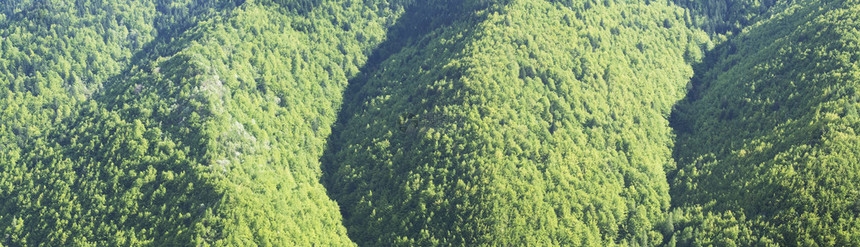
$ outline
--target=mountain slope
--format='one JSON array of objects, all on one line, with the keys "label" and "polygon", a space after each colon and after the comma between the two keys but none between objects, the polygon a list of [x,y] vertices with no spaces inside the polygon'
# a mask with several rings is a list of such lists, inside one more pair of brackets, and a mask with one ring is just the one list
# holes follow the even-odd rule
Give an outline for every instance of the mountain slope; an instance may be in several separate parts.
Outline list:
[{"label": "mountain slope", "polygon": [[0,4],[0,246],[138,246],[249,246],[536,245],[559,246],[860,246],[860,140],[859,135],[860,1],[690,0],[502,0],[369,0],[69,1],[13,0]]},{"label": "mountain slope", "polygon": [[678,237],[705,244],[728,244],[749,245],[756,244],[850,246],[860,244],[860,209],[858,189],[860,185],[860,139],[856,133],[860,124],[857,113],[860,67],[858,57],[858,15],[860,8],[857,1],[801,1],[754,26],[713,51],[698,68],[692,91],[686,100],[680,103],[674,114],[673,123],[678,135],[675,153],[679,166],[677,173],[671,174],[673,205],[691,210],[690,230],[699,228],[698,236],[694,236]]},{"label": "mountain slope", "polygon": [[446,22],[429,22],[427,31],[410,29],[407,20],[405,28],[391,31],[392,37],[409,37],[381,47],[380,65],[370,66],[354,79],[323,159],[324,179],[333,198],[339,202],[350,237],[360,245],[653,245],[663,242],[659,227],[669,206],[668,187],[662,169],[671,166],[671,137],[667,119],[672,104],[683,96],[684,86],[692,71],[687,62],[695,60],[708,35],[688,29],[682,22],[685,10],[662,3],[641,4],[616,1],[573,3],[522,0],[491,4],[480,1],[417,3],[402,18],[422,21],[421,15],[437,16],[447,12]]},{"label": "mountain slope", "polygon": [[[21,148],[29,141],[41,138],[54,125],[74,112],[77,104],[93,94],[106,79],[119,72],[131,58],[132,54],[145,44],[151,42],[157,33],[156,23],[161,15],[156,9],[153,2],[116,1],[111,4],[80,6],[67,2],[21,1],[9,1],[0,8],[0,40],[0,118],[0,145],[2,160],[14,162],[21,156]],[[122,9],[137,9],[134,13],[118,11]],[[89,52],[95,50],[102,51],[98,53]]]},{"label": "mountain slope", "polygon": [[56,245],[313,245],[353,245],[346,236],[336,207],[319,183],[319,156],[347,80],[366,59],[365,53],[383,37],[383,27],[392,22],[401,6],[395,4],[351,1],[347,3],[323,2],[300,10],[280,3],[242,3],[234,9],[214,10],[215,14],[190,17],[194,26],[181,29],[144,47],[120,74],[105,80],[104,90],[96,92],[68,117],[62,117],[43,138],[37,138],[23,147],[19,158],[2,160],[0,176],[0,225],[6,234],[1,243],[13,245],[41,244]]},{"label": "mountain slope", "polygon": [[673,0],[674,3],[689,10],[688,21],[691,25],[700,28],[710,34],[717,36],[717,39],[725,39],[725,36],[740,33],[743,29],[756,23],[760,20],[768,18],[772,12],[771,9],[777,9],[792,4],[792,1],[768,0],[732,0],[728,1],[724,0]]}]

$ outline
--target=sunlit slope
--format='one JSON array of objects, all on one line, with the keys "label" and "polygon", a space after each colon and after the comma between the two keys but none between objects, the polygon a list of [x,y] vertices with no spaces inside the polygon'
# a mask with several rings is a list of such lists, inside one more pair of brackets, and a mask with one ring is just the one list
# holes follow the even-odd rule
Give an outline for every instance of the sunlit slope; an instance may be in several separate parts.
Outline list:
[{"label": "sunlit slope", "polygon": [[328,198],[320,180],[319,158],[347,81],[366,60],[365,53],[384,38],[384,27],[395,20],[400,7],[373,2],[349,1],[345,2],[323,2],[299,11],[279,4],[246,2],[231,10],[200,19],[191,27],[144,48],[122,72],[105,81],[103,88],[81,103],[80,109],[60,120],[46,136],[25,145],[20,158],[4,160],[0,176],[0,224],[5,235],[0,243],[14,245],[238,245],[302,246],[307,245],[355,245],[347,238],[336,203]]},{"label": "sunlit slope", "polygon": [[678,138],[675,150],[680,171],[670,173],[673,205],[686,210],[684,228],[676,226],[678,240],[682,242],[724,245],[728,244],[751,245],[755,243],[809,246],[850,246],[860,244],[860,138],[857,133],[860,122],[857,111],[860,106],[860,59],[858,51],[860,6],[857,1],[801,1],[751,28],[714,50],[697,69],[690,94],[686,100],[680,103],[673,119]]},{"label": "sunlit slope", "polygon": [[410,29],[408,25],[391,32],[389,38],[408,37],[379,47],[379,65],[368,66],[352,83],[323,161],[324,181],[341,208],[350,237],[360,245],[592,245],[655,245],[662,242],[662,222],[670,200],[663,167],[673,167],[671,154],[672,140],[667,119],[674,102],[682,98],[692,70],[688,63],[701,57],[699,44],[707,42],[707,34],[689,30],[684,22],[685,11],[666,2],[636,3],[613,1],[570,3],[523,0],[491,5],[481,1],[442,1],[433,5],[417,3],[403,15],[403,19],[421,23],[425,16],[445,15],[447,21],[430,21],[424,30]]},{"label": "sunlit slope", "polygon": [[[110,227],[93,227],[97,222],[84,223],[70,220],[73,214],[89,214],[66,202],[84,197],[105,197],[88,193],[78,174],[87,173],[86,169],[68,170],[57,169],[63,161],[56,156],[69,143],[56,140],[56,133],[64,133],[70,128],[71,118],[78,118],[81,103],[88,101],[103,88],[104,83],[111,80],[134,60],[134,56],[160,36],[186,29],[191,15],[202,17],[210,16],[218,12],[227,12],[234,5],[227,1],[214,1],[199,6],[195,3],[181,3],[166,5],[164,1],[116,1],[104,4],[76,3],[57,1],[7,1],[0,8],[0,37],[2,49],[0,55],[0,152],[0,223],[3,234],[2,244],[26,245],[72,243],[94,235],[96,230],[106,232]],[[73,156],[95,156],[95,153],[80,153]],[[106,215],[102,217],[120,218],[119,214]],[[90,223],[89,227],[75,226]],[[174,14],[184,11],[187,15]],[[73,188],[78,192],[70,193]]]}]

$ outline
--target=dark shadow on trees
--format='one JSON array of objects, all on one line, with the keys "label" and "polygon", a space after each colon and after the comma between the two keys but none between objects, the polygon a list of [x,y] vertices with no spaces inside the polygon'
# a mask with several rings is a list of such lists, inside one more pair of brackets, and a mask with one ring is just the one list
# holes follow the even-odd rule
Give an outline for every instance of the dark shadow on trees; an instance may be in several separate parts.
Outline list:
[{"label": "dark shadow on trees", "polygon": [[365,84],[376,74],[386,69],[381,65],[392,56],[409,47],[423,48],[430,39],[425,37],[435,30],[448,27],[455,23],[469,20],[474,17],[471,11],[491,6],[487,4],[476,4],[469,1],[445,0],[443,1],[417,1],[405,6],[404,12],[392,27],[388,27],[386,39],[375,48],[368,56],[368,60],[356,76],[350,79],[342,97],[343,101],[335,122],[332,127],[332,131],[326,141],[326,145],[321,158],[321,164],[322,176],[320,181],[325,187],[329,197],[338,203],[349,238],[360,245],[371,243],[379,236],[364,236],[349,224],[350,221],[373,219],[354,219],[347,209],[355,205],[345,205],[344,197],[352,193],[356,188],[354,181],[347,181],[353,186],[336,186],[344,182],[337,179],[343,179],[336,174],[340,165],[336,157],[341,150],[349,143],[354,143],[341,137],[350,121],[362,112],[364,102],[372,95],[366,95]]},{"label": "dark shadow on trees", "polygon": [[[717,45],[714,49],[706,52],[701,62],[693,65],[694,74],[688,83],[686,96],[682,99],[675,103],[669,117],[669,124],[676,136],[674,140],[675,144],[672,152],[672,156],[678,166],[673,170],[666,170],[667,181],[670,185],[670,195],[674,194],[673,182],[681,165],[677,163],[681,157],[679,146],[684,146],[679,141],[687,136],[694,135],[696,123],[694,117],[693,106],[705,93],[711,85],[712,81],[716,80],[715,74],[708,74],[719,61],[719,59],[732,54],[736,52],[734,45],[729,41]],[[673,207],[678,206],[677,202],[673,199],[671,204]]]}]

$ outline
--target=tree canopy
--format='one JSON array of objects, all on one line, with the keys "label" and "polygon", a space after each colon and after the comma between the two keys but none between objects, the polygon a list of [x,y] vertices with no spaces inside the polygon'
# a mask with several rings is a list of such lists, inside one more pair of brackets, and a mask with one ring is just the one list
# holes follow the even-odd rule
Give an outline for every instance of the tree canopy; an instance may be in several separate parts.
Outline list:
[{"label": "tree canopy", "polygon": [[860,92],[860,0],[584,0],[364,0],[72,1],[10,0],[0,6],[0,245],[7,246],[531,246],[860,246]]}]

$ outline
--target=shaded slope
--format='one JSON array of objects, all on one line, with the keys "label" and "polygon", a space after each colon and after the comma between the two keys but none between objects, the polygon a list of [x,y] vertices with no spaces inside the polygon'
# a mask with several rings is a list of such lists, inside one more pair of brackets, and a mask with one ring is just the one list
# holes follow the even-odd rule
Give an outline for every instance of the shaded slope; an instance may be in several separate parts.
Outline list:
[{"label": "shaded slope", "polygon": [[672,177],[672,204],[686,211],[675,215],[686,220],[676,234],[680,242],[725,245],[748,245],[757,244],[850,246],[859,244],[860,184],[860,139],[856,133],[860,123],[857,113],[859,72],[858,61],[858,15],[860,8],[857,1],[802,1],[756,25],[713,51],[697,70],[693,90],[674,112],[673,123],[678,134],[675,156],[680,168]]},{"label": "shaded slope", "polygon": [[434,11],[453,14],[452,23],[442,23],[411,38],[377,52],[385,53],[379,66],[369,66],[352,83],[359,86],[349,93],[323,159],[325,184],[340,205],[350,237],[360,245],[417,245],[436,244],[459,245],[653,245],[663,241],[658,228],[669,205],[668,188],[663,172],[664,167],[672,167],[670,130],[666,119],[675,100],[682,98],[683,88],[692,71],[686,61],[694,61],[707,35],[689,30],[681,22],[684,10],[664,3],[642,4],[610,1],[566,4],[541,1],[514,1],[504,4],[486,4],[480,1],[442,1],[433,5],[416,3],[403,18]]},{"label": "shaded slope", "polygon": [[24,147],[20,160],[5,160],[0,187],[4,244],[93,245],[210,245],[353,245],[346,236],[337,209],[319,183],[319,156],[348,77],[354,74],[367,57],[363,54],[382,38],[384,28],[398,12],[374,2],[351,1],[347,3],[324,2],[300,15],[280,5],[247,2],[233,11],[203,19],[193,27],[149,46],[120,75],[108,80],[104,89],[85,102],[75,116],[65,118],[44,138]]},{"label": "shaded slope", "polygon": [[[724,35],[730,36],[740,33],[744,28],[754,24],[763,19],[767,19],[772,12],[771,9],[780,9],[793,3],[791,0],[673,0],[673,2],[689,10],[690,14],[686,18],[687,22],[693,26],[700,28],[706,32],[717,36]],[[723,39],[726,37],[721,37],[718,39]]]}]

